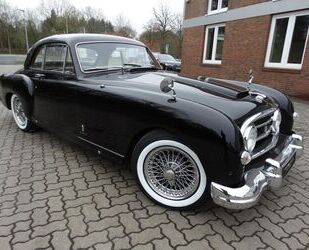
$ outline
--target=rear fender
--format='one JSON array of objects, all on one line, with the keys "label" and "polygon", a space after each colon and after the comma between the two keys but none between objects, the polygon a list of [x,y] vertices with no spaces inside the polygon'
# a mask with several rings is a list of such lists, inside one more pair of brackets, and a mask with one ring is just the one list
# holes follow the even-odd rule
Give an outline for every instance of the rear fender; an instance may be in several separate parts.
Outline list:
[{"label": "rear fender", "polygon": [[31,79],[27,76],[23,74],[8,74],[6,75],[2,75],[0,79],[2,91],[1,92],[1,98],[5,106],[10,109],[10,103],[7,97],[12,94],[17,94],[21,97],[27,118],[31,118],[33,110],[34,98],[34,85]]}]

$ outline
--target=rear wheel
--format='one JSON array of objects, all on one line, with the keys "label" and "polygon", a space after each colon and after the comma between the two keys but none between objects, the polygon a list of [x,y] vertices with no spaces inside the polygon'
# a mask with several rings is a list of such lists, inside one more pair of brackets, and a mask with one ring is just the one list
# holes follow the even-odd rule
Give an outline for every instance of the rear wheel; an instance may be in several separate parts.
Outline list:
[{"label": "rear wheel", "polygon": [[11,108],[16,125],[22,130],[26,132],[31,132],[35,130],[36,128],[35,124],[27,118],[27,117],[24,110],[24,106],[22,100],[19,95],[15,94],[13,94],[11,98]]},{"label": "rear wheel", "polygon": [[177,140],[171,136],[163,132],[155,132],[149,134],[142,138],[135,148],[132,157],[132,167],[136,174],[137,180],[142,189],[145,194],[157,203],[164,206],[175,209],[183,209],[195,207],[202,201],[206,199],[208,195],[208,185],[205,171],[198,157],[192,149]]}]

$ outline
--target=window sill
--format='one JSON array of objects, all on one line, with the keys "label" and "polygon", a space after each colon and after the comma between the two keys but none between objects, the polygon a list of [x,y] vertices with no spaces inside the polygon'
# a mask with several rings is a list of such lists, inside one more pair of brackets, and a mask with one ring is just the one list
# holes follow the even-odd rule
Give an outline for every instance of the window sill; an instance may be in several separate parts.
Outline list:
[{"label": "window sill", "polygon": [[207,11],[209,12],[205,14],[205,16],[209,16],[213,15],[220,14],[224,13],[228,11],[228,8],[226,8],[224,9],[219,10],[215,11],[210,11],[212,12]]},{"label": "window sill", "polygon": [[280,68],[264,67],[262,70],[262,71],[267,72],[283,73],[294,74],[299,74],[301,73],[301,69],[294,69]]}]

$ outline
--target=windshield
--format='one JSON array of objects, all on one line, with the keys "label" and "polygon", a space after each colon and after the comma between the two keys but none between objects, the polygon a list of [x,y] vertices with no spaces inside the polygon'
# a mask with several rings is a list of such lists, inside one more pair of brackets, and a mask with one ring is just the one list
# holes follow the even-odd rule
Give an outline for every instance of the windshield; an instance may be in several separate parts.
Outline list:
[{"label": "windshield", "polygon": [[117,68],[130,67],[152,67],[156,66],[156,64],[151,57],[148,51],[145,47],[136,45],[117,43],[106,43],[102,42],[100,43],[93,43],[81,44],[77,46],[77,53],[80,64],[83,71],[92,71]]},{"label": "windshield", "polygon": [[162,61],[175,62],[176,61],[174,57],[170,55],[164,54],[160,54],[159,56],[159,60]]}]

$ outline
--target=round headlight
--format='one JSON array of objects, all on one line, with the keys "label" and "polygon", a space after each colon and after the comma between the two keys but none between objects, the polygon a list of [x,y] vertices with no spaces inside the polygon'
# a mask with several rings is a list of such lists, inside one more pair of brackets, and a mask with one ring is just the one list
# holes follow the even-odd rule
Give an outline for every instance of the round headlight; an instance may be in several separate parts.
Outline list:
[{"label": "round headlight", "polygon": [[249,127],[245,129],[243,136],[244,140],[244,145],[247,151],[251,153],[254,149],[256,144],[257,138],[257,130],[255,126],[249,126]]},{"label": "round headlight", "polygon": [[280,111],[278,109],[274,114],[273,118],[273,122],[272,127],[275,133],[276,133],[280,131],[280,127],[282,120],[282,116]]}]

